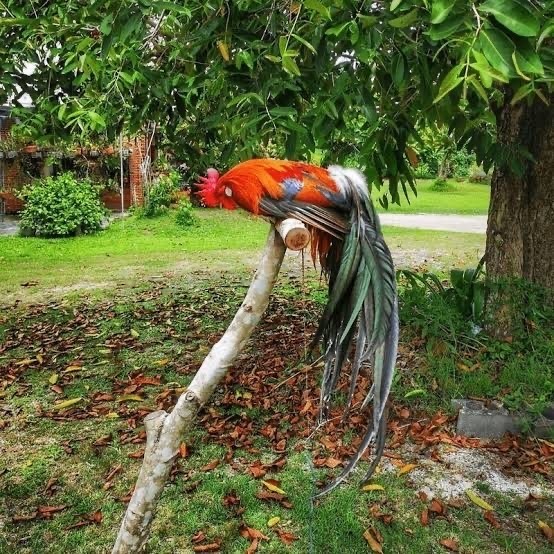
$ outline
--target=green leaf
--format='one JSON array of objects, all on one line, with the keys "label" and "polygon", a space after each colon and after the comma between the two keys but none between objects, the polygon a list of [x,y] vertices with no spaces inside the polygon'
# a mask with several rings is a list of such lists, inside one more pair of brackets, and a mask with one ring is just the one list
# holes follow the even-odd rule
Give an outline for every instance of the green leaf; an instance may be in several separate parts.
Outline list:
[{"label": "green leaf", "polygon": [[378,18],[376,16],[372,16],[357,14],[358,19],[360,19],[363,28],[365,29],[374,25],[378,22]]},{"label": "green leaf", "polygon": [[333,36],[339,36],[349,27],[351,22],[347,20],[347,22],[328,28],[325,32],[326,35]]},{"label": "green leaf", "polygon": [[158,11],[167,10],[173,12],[181,13],[190,16],[192,12],[185,6],[165,1],[158,1],[151,4],[153,8]]},{"label": "green leaf", "polygon": [[417,21],[418,17],[418,9],[414,8],[409,12],[403,15],[393,19],[389,20],[390,25],[395,28],[402,28],[407,27],[411,25]]},{"label": "green leaf", "polygon": [[461,16],[456,15],[436,25],[432,25],[430,30],[426,34],[433,40],[441,40],[449,37],[454,34],[457,29],[461,26],[464,20]]},{"label": "green leaf", "polygon": [[512,54],[512,60],[517,73],[521,77],[525,80],[529,81],[532,79],[531,78],[524,74],[520,67],[519,68],[518,61],[516,55],[516,54],[515,50]]},{"label": "green leaf", "polygon": [[530,9],[525,5],[515,0],[488,0],[479,6],[479,10],[493,15],[498,22],[517,35],[528,37],[533,37],[537,36],[540,27],[539,22]]},{"label": "green leaf", "polygon": [[431,24],[438,24],[444,21],[448,15],[455,5],[455,0],[433,0],[432,8],[431,13]]},{"label": "green leaf", "polygon": [[317,52],[313,45],[303,38],[296,34],[292,33],[293,37],[300,42],[316,55],[317,53]]},{"label": "green leaf", "polygon": [[358,26],[355,21],[352,21],[349,26],[351,44],[354,45],[358,42],[360,34],[360,32]]},{"label": "green leaf", "polygon": [[284,70],[288,73],[292,75],[298,76],[302,75],[299,68],[295,61],[290,57],[287,56],[282,58],[282,65]]},{"label": "green leaf", "polygon": [[464,79],[463,77],[459,77],[459,75],[464,66],[463,64],[456,66],[450,70],[441,83],[438,94],[433,101],[434,104],[441,100],[445,96],[450,92],[456,88]]},{"label": "green leaf", "polygon": [[393,82],[398,89],[404,80],[405,72],[405,65],[404,56],[400,53],[393,58],[391,67],[391,71]]},{"label": "green leaf", "polygon": [[287,48],[287,37],[285,36],[280,36],[279,39],[278,46],[279,44],[279,49],[281,56],[284,56],[285,53]]},{"label": "green leaf", "polygon": [[512,54],[516,48],[514,44],[503,32],[493,29],[482,29],[479,35],[479,43],[481,50],[491,66],[502,74],[507,77],[516,77],[512,62]]},{"label": "green leaf", "polygon": [[307,9],[315,11],[327,19],[331,20],[331,15],[329,9],[317,0],[305,0],[304,5]]},{"label": "green leaf", "polygon": [[488,96],[485,90],[481,84],[474,75],[473,75],[468,78],[468,80],[469,84],[473,87],[480,97],[488,104],[489,102]]},{"label": "green leaf", "polygon": [[554,32],[554,24],[550,24],[545,27],[541,33],[537,41],[537,49],[539,49],[543,41],[550,35]]},{"label": "green leaf", "polygon": [[544,75],[544,68],[540,58],[536,52],[530,45],[525,43],[526,44],[516,44],[517,48],[515,52],[515,58],[520,69],[524,72],[542,76]]},{"label": "green leaf", "polygon": [[403,0],[393,0],[391,3],[390,7],[390,11],[392,12],[400,5]]},{"label": "green leaf", "polygon": [[290,107],[280,106],[282,107],[277,107],[270,110],[271,115],[275,117],[287,116],[296,117],[297,117],[298,114],[296,109]]},{"label": "green leaf", "polygon": [[510,103],[514,105],[531,93],[534,89],[533,83],[526,83],[521,86],[515,93]]},{"label": "green leaf", "polygon": [[423,389],[413,389],[404,395],[404,398],[410,398],[416,396],[426,396],[426,391]]}]

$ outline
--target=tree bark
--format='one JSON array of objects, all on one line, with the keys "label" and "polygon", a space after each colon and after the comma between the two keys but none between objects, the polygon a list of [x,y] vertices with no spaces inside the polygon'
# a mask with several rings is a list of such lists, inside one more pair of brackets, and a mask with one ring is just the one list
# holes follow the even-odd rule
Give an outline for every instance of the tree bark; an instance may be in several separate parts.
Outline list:
[{"label": "tree bark", "polygon": [[[112,554],[141,553],[148,539],[157,504],[169,475],[184,433],[192,424],[196,413],[209,398],[244,346],[268,305],[270,294],[278,274],[284,256],[289,235],[294,235],[293,245],[300,247],[299,232],[307,230],[300,221],[289,219],[286,225],[277,224],[277,229],[272,227],[258,268],[243,302],[222,338],[213,347],[185,392],[180,397],[171,413],[159,411],[150,414],[144,419],[147,441],[143,462],[132,497],[123,520]],[[303,246],[309,241],[309,233],[305,232]]]},{"label": "tree bark", "polygon": [[[495,165],[491,186],[491,199],[488,220],[486,252],[487,274],[489,279],[494,282],[513,279],[522,279],[551,291],[554,289],[554,94],[550,94],[550,106],[536,97],[530,105],[524,100],[512,106],[510,102],[511,98],[507,92],[504,104],[497,113],[497,140],[508,163]],[[489,301],[489,316],[492,308],[494,321],[492,331],[498,336],[507,336],[511,334],[514,318],[519,316],[512,311],[508,299],[495,294]],[[508,168],[512,155],[522,159],[523,173],[518,176]],[[533,160],[526,160],[520,157],[521,148],[527,149]]]}]

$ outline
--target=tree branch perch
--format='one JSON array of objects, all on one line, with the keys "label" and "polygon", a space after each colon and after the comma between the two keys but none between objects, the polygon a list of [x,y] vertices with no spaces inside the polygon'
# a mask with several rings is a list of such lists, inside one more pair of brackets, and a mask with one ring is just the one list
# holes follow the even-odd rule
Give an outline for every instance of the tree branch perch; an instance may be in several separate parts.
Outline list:
[{"label": "tree branch perch", "polygon": [[112,554],[127,554],[141,552],[146,544],[157,504],[169,475],[184,433],[192,424],[195,416],[200,408],[209,398],[243,348],[266,308],[285,253],[286,245],[293,249],[298,250],[306,246],[309,240],[309,233],[302,223],[296,220],[288,219],[272,226],[258,267],[243,302],[222,338],[214,345],[186,390],[179,398],[172,412],[158,411],[149,414],[144,421],[147,437],[144,458],[134,491],[122,523]]}]

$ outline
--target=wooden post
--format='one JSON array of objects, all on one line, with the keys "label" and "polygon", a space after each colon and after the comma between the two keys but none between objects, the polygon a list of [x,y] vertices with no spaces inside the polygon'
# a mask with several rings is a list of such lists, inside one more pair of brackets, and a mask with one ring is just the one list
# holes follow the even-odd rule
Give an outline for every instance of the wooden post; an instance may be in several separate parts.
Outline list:
[{"label": "wooden post", "polygon": [[285,253],[290,233],[294,233],[296,238],[292,243],[298,245],[301,227],[309,235],[303,224],[295,220],[285,220],[290,222],[285,226],[277,224],[278,231],[272,226],[257,270],[242,304],[222,338],[214,345],[186,390],[179,398],[172,412],[158,411],[149,414],[145,419],[147,441],[143,462],[134,491],[122,523],[112,554],[127,554],[141,552],[148,539],[157,504],[166,483],[185,431],[190,428],[199,409],[209,398],[243,348],[266,308]]}]

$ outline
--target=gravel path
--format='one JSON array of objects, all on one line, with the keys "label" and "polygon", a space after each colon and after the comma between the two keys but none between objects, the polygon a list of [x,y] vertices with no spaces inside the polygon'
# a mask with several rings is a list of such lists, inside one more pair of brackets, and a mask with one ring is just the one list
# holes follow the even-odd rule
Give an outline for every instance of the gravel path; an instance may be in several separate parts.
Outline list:
[{"label": "gravel path", "polygon": [[383,213],[379,215],[382,224],[387,226],[412,228],[419,229],[440,230],[457,232],[478,233],[486,233],[487,216],[483,215],[472,215],[422,214],[399,214]]}]

